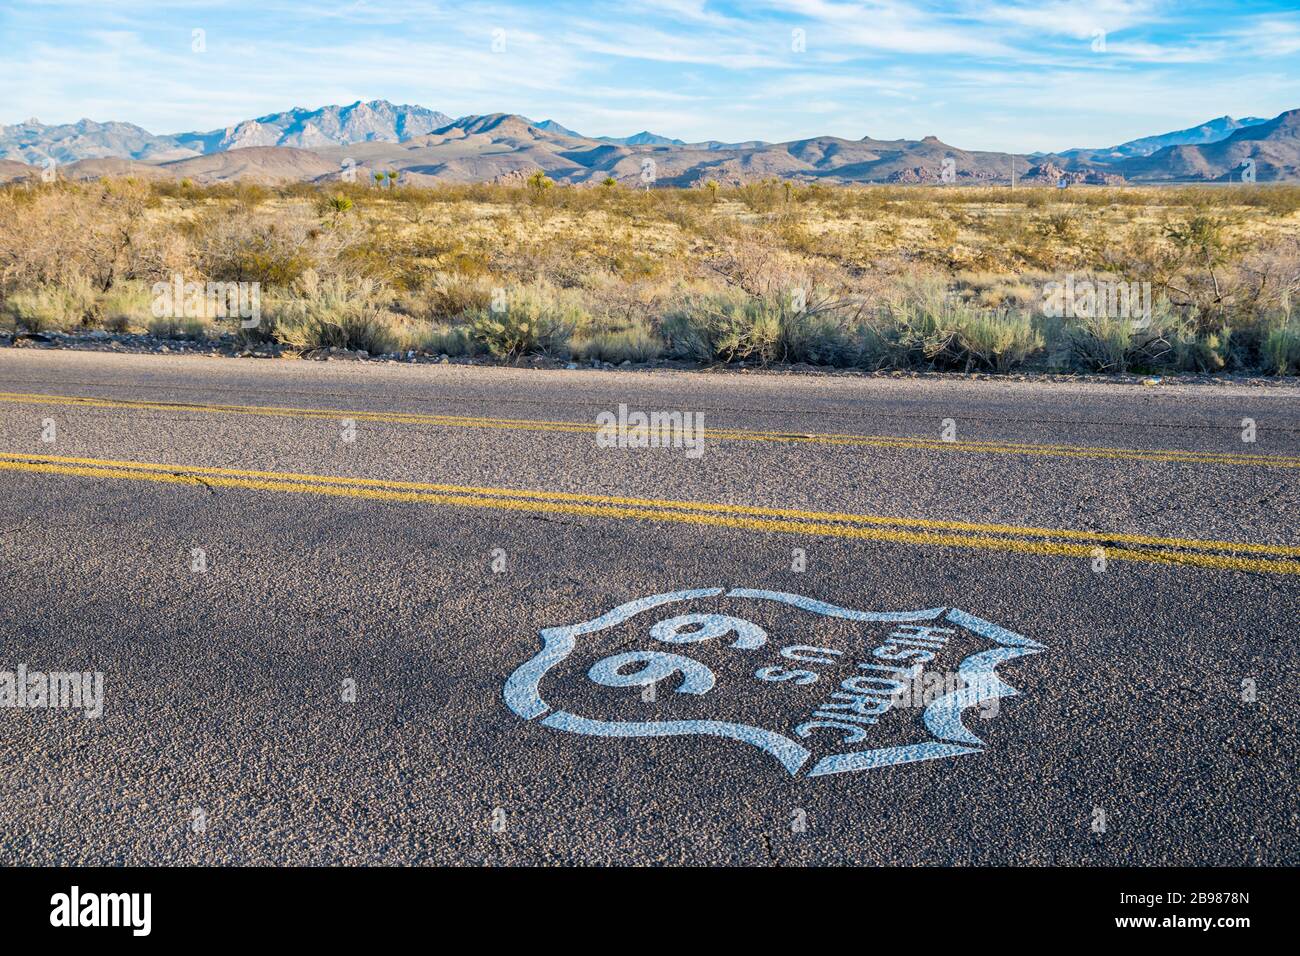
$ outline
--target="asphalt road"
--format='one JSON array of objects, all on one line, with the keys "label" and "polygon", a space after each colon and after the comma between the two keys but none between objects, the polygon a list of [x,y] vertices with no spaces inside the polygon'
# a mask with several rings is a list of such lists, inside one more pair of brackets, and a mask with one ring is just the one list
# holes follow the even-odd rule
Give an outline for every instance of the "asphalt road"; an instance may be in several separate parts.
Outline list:
[{"label": "asphalt road", "polygon": [[[495,863],[1300,864],[1296,729],[1300,715],[1300,388],[1239,385],[1133,385],[655,372],[547,371],[143,356],[0,349],[0,704],[5,672],[102,672],[102,716],[66,707],[0,707],[0,863]],[[619,407],[704,414],[703,449],[600,447],[596,416]],[[901,694],[888,680],[918,663],[921,682]],[[918,612],[892,622],[850,612]]]}]

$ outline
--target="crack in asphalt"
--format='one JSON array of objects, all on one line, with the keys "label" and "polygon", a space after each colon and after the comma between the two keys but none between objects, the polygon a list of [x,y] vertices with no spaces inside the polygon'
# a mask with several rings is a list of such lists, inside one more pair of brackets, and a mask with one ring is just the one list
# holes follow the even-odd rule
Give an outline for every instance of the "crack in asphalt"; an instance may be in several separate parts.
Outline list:
[{"label": "crack in asphalt", "polygon": [[765,850],[770,861],[777,866],[781,866],[782,862],[775,852],[770,834],[764,832],[762,838]]},{"label": "crack in asphalt", "polygon": [[202,486],[213,496],[217,495],[216,488],[200,476],[186,472],[174,471],[169,474],[184,479],[189,479]]}]

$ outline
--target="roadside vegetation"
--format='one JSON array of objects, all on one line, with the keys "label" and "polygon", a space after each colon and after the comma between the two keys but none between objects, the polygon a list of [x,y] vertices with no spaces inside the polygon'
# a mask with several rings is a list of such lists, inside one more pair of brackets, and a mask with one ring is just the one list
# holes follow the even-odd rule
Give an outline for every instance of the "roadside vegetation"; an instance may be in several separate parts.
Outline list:
[{"label": "roadside vegetation", "polygon": [[[381,354],[484,355],[508,362],[537,354],[579,362],[805,363],[819,366],[1007,372],[1024,369],[1112,372],[1215,371],[1300,374],[1300,186],[1120,188],[827,187],[770,181],[729,188],[631,190],[620,186],[563,187],[537,176],[518,186],[374,187],[362,184],[198,187],[189,182],[153,184],[130,180],[0,187],[0,333],[101,330],[194,340],[224,334],[301,351],[334,348]],[[262,318],[256,329],[206,314],[155,315],[152,286],[178,277],[187,282],[258,283]],[[1148,309],[1129,315],[1109,307],[1051,308],[1048,291],[1068,281],[1072,289],[1121,283],[1144,287]]]}]

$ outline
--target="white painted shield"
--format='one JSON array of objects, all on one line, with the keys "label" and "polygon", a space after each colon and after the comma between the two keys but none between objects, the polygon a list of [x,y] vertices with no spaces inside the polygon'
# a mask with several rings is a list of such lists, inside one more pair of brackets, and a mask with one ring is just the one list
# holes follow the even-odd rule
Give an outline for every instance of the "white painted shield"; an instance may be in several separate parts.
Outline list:
[{"label": "white painted shield", "polygon": [[[519,717],[567,733],[612,738],[711,736],[739,742],[765,751],[791,774],[812,777],[981,753],[985,744],[963,721],[965,711],[1018,693],[995,672],[1000,663],[1045,650],[1041,644],[950,606],[899,612],[856,611],[795,594],[755,589],[713,587],[652,595],[625,603],[589,621],[541,630],[542,649],[510,675],[503,690],[506,704]],[[653,695],[663,685],[664,701],[652,695],[654,713],[618,716],[586,714],[547,701],[576,696],[574,682],[586,681],[604,693]],[[946,652],[955,668],[955,687],[900,711],[885,691],[905,677],[919,680],[926,663],[939,662]],[[828,648],[805,645],[797,637],[809,624],[804,615],[855,623],[868,632],[851,646]],[[774,633],[743,617],[714,611],[689,613],[692,602],[747,601],[796,616]],[[726,718],[727,694],[735,691],[733,703],[764,691],[781,694],[780,705],[790,705],[785,721],[745,721]],[[716,659],[732,662],[759,683],[730,688],[719,686],[715,669],[690,654],[708,643]],[[600,645],[629,622],[637,635],[626,649]],[[693,712],[678,719],[662,719],[675,702]],[[601,656],[588,668],[576,660],[584,652]],[[888,718],[890,742],[875,739]],[[712,708],[720,711],[705,717],[698,712]]]}]

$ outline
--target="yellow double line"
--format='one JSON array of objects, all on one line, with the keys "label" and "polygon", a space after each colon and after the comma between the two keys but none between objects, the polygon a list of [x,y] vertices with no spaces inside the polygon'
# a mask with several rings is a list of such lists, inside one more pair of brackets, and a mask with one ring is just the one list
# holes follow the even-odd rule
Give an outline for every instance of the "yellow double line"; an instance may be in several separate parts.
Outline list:
[{"label": "yellow double line", "polygon": [[1300,547],[1046,528],[683,501],[428,483],[55,456],[0,453],[0,471],[73,476],[344,497],[369,500],[677,523],[749,530],[1091,559],[1104,555],[1106,561],[1123,561],[1278,574],[1300,574]]},{"label": "yellow double line", "polygon": [[[1261,467],[1300,468],[1300,456],[1254,454],[984,441],[949,442],[936,439],[896,436],[788,432],[717,428],[704,428],[705,440],[795,443],[988,454],[1004,454]],[[504,418],[297,408],[293,407],[154,402],[29,393],[0,393],[0,402],[86,408],[120,409],[305,419],[423,425],[451,428],[497,429],[582,434],[595,434],[598,430],[596,423]]]}]

